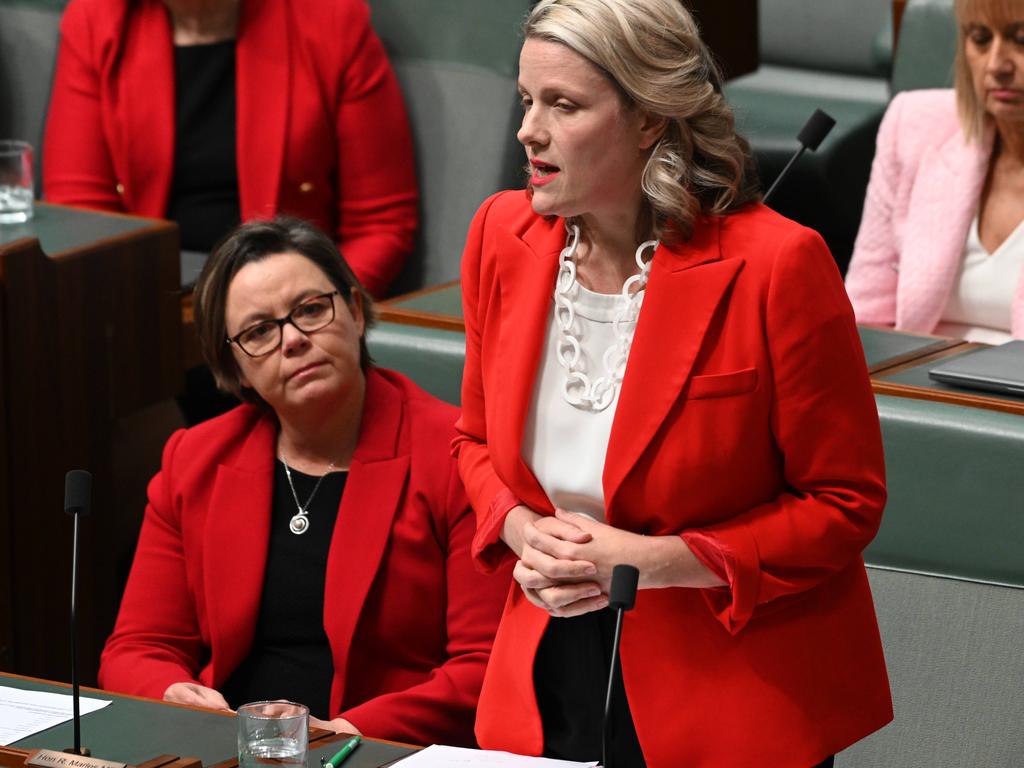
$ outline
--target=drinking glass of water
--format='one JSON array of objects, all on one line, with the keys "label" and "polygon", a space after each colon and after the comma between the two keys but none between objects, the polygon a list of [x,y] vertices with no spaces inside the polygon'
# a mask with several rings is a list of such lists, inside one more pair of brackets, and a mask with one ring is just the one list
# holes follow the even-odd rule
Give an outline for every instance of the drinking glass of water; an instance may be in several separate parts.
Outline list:
[{"label": "drinking glass of water", "polygon": [[308,745],[308,721],[309,711],[306,706],[285,701],[262,701],[243,705],[237,709],[239,768],[267,768],[271,766],[285,766],[289,768],[305,768]]},{"label": "drinking glass of water", "polygon": [[23,223],[32,218],[33,212],[33,153],[31,145],[22,141],[0,140],[0,224]]}]

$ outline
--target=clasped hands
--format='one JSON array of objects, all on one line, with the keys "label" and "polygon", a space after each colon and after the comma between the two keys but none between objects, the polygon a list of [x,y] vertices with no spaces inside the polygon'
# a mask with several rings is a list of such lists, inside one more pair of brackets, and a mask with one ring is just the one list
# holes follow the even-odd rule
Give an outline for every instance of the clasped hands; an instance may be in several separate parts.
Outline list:
[{"label": "clasped hands", "polygon": [[620,563],[638,564],[645,559],[645,537],[598,522],[587,516],[559,509],[554,516],[541,516],[522,505],[510,511],[503,530],[503,538],[520,557],[512,574],[530,602],[557,618],[577,616],[607,607],[613,566]]}]

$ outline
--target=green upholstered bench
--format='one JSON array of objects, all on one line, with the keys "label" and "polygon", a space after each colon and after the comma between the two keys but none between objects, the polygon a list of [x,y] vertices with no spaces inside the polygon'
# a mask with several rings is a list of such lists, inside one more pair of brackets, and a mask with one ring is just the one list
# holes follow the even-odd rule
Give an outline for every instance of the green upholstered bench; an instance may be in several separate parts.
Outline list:
[{"label": "green upholstered bench", "polygon": [[859,223],[878,127],[889,98],[887,77],[891,51],[891,0],[759,0],[761,66],[756,72],[726,83],[725,92],[736,113],[738,127],[751,143],[765,189],[772,183],[798,146],[796,135],[815,108],[822,108],[838,120],[835,128],[816,153],[805,155],[776,194],[771,205],[778,211],[822,233],[841,269],[845,270]]},{"label": "green upholstered bench", "polygon": [[40,163],[44,122],[51,87],[57,49],[59,21],[66,0],[0,0],[0,139],[18,139],[30,142],[35,149],[37,192],[40,188]]},{"label": "green upholstered bench", "polygon": [[457,278],[462,250],[470,221],[481,202],[496,191],[521,185],[522,150],[515,138],[520,113],[516,88],[521,26],[532,2],[523,0],[370,0],[373,24],[384,43],[401,85],[412,127],[421,195],[421,224],[415,251],[393,289],[396,294]]},{"label": "green upholstered bench", "polygon": [[953,12],[953,0],[909,0],[903,13],[891,80],[893,94],[906,90],[932,88],[953,87],[953,65],[956,45],[956,24]]},{"label": "green upholstered bench", "polygon": [[880,533],[865,552],[893,691],[896,722],[843,753],[836,761],[840,768],[1017,766],[1024,754],[1024,697],[1021,686],[1024,679],[1024,485],[1024,416],[915,399],[877,396],[886,452],[889,500]]}]

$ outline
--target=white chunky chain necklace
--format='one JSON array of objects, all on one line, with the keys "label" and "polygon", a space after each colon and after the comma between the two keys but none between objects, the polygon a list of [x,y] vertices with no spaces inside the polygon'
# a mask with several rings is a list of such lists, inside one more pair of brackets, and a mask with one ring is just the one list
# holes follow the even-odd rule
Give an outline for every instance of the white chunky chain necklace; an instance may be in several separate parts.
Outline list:
[{"label": "white chunky chain necklace", "polygon": [[629,352],[651,266],[651,260],[644,261],[643,254],[649,247],[654,252],[660,243],[656,240],[645,241],[636,249],[635,260],[640,271],[625,280],[613,324],[615,340],[605,351],[602,358],[605,373],[592,381],[582,369],[583,352],[580,341],[574,333],[576,316],[575,297],[577,282],[576,255],[580,240],[579,225],[567,223],[567,242],[559,257],[559,269],[554,296],[555,321],[560,333],[556,349],[558,361],[566,371],[563,393],[565,400],[575,408],[597,412],[605,410],[614,400],[624,375]]}]

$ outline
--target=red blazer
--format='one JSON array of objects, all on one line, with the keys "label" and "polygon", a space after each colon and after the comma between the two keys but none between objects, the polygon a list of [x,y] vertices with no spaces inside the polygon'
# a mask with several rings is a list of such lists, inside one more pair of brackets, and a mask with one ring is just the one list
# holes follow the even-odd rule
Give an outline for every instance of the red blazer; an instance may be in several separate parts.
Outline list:
[{"label": "red blazer", "polygon": [[[611,431],[603,479],[607,519],[611,525],[651,535],[682,534],[698,555],[730,585],[715,589],[643,590],[624,622],[622,649],[623,680],[649,768],[809,767],[882,726],[892,718],[889,686],[861,551],[877,531],[885,498],[883,457],[877,414],[850,305],[834,263],[817,234],[756,205],[730,216],[699,221],[690,243],[657,249]],[[521,440],[549,317],[559,254],[566,238],[562,220],[535,216],[523,192],[499,193],[483,205],[471,227],[461,275],[467,333],[463,404],[454,450],[479,523],[473,551],[487,567],[511,558],[498,536],[505,513],[518,500],[544,514],[553,508],[521,455]],[[498,632],[478,708],[476,732],[482,746],[538,755],[544,744],[530,670],[549,617],[512,588]]]},{"label": "red blazer", "polygon": [[[237,159],[242,220],[288,212],[311,221],[333,235],[367,289],[379,296],[398,271],[412,247],[417,218],[417,198],[410,133],[401,95],[380,42],[370,27],[368,10],[364,0],[243,0],[236,51]],[[172,178],[175,139],[173,37],[168,11],[160,0],[71,0],[64,15],[44,147],[44,192],[49,201],[161,217],[166,213]]]},{"label": "red blazer", "polygon": [[[327,565],[324,622],[334,661],[330,714],[347,718],[368,735],[408,742],[473,744],[473,712],[509,580],[507,570],[498,579],[476,573],[469,553],[475,522],[448,450],[456,409],[425,394],[407,379],[390,371],[370,370],[362,426],[339,511]],[[162,471],[149,483],[149,503],[116,626],[101,657],[100,684],[108,689],[159,698],[170,683],[182,681],[218,688],[249,654],[259,607],[269,535],[276,422],[254,406],[242,406],[218,418],[172,436],[165,448]]]}]

